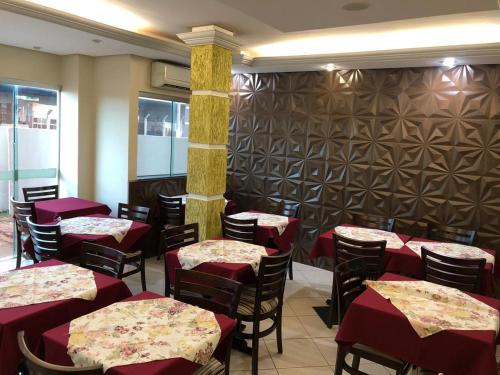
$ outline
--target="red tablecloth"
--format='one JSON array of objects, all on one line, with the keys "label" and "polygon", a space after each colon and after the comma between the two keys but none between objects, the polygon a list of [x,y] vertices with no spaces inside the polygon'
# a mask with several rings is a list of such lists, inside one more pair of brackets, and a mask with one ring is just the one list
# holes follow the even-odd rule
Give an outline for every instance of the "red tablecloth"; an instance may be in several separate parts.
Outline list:
[{"label": "red tablecloth", "polygon": [[[402,247],[393,257],[394,258],[388,268],[386,265],[386,272],[401,273],[417,278],[423,278],[423,266],[421,258],[407,246]],[[493,264],[490,263],[486,263],[485,270],[482,280],[482,294],[489,296],[494,296],[494,279]],[[415,237],[410,240],[421,242],[436,242],[429,239]],[[481,249],[483,250],[495,256],[495,251],[490,249]]]},{"label": "red tablecloth", "polygon": [[[421,339],[414,330],[405,316],[387,300],[372,289],[368,289],[350,305],[337,332],[336,341],[341,345],[364,344],[417,366],[450,375],[497,375],[495,358],[496,342],[496,333],[492,331],[447,330]],[[475,298],[495,308],[500,310],[500,301],[480,295],[470,294]],[[379,280],[414,280],[404,276],[386,273]]]},{"label": "red tablecloth", "polygon": [[111,209],[107,205],[79,198],[69,197],[70,198],[65,198],[41,201],[35,203],[36,214],[38,223],[45,223],[52,222],[59,217],[66,219],[80,216],[84,216],[94,214],[101,214],[108,215],[111,213]]},{"label": "red tablecloth", "polygon": [[[249,264],[241,263],[231,263],[209,262],[204,262],[193,269],[197,271],[220,276],[241,282],[245,284],[255,283],[256,279],[255,273]],[[177,256],[178,250],[174,250],[166,253],[165,256],[169,278],[171,284],[175,284],[175,270],[182,267],[181,266]],[[280,252],[276,249],[266,248],[267,255],[276,255]]]},{"label": "red tablecloth", "polygon": [[[98,273],[94,273],[98,293],[94,301],[89,301],[81,299],[72,299],[4,309],[0,309],[0,375],[17,375],[17,366],[21,356],[17,343],[17,332],[24,329],[29,347],[35,350],[39,345],[42,333],[47,330],[120,300],[129,297],[131,293],[123,281]],[[42,262],[30,267],[44,267],[65,264],[56,260]]]},{"label": "red tablecloth", "polygon": [[[181,358],[172,358],[172,359],[149,362],[145,363],[121,366],[110,368],[105,375],[123,375],[127,374],[134,375],[141,374],[146,375],[181,374],[186,375],[191,374],[198,369],[200,365]],[[73,366],[71,359],[67,354],[67,346],[69,338],[69,323],[67,323],[43,333],[43,342],[44,358],[47,362],[62,365]],[[221,338],[214,355],[219,360],[223,362],[230,337],[230,334],[236,325],[236,321],[221,314],[214,314],[221,328]],[[151,299],[165,297],[147,291],[126,299],[128,301]]]},{"label": "red tablecloth", "polygon": [[[79,255],[80,253],[81,242],[88,240],[92,240],[100,244],[125,252],[133,252],[140,249],[141,242],[140,240],[148,233],[151,228],[151,225],[133,221],[131,227],[122,241],[118,243],[113,236],[109,235],[72,234],[67,234],[63,236],[63,250],[65,258]],[[107,215],[97,214],[85,215],[92,217],[108,217]]]},{"label": "red tablecloth", "polygon": [[[334,256],[334,247],[333,234],[335,233],[335,229],[332,229],[322,234],[316,240],[310,253],[310,258],[312,259],[323,256],[333,258]],[[400,249],[396,249],[386,248],[385,257],[385,268],[388,272],[392,272],[392,270],[399,267],[400,257],[399,258]],[[411,236],[402,234],[397,234],[400,239],[404,243],[408,242],[411,238]],[[343,224],[343,226],[355,226],[348,224]]]}]

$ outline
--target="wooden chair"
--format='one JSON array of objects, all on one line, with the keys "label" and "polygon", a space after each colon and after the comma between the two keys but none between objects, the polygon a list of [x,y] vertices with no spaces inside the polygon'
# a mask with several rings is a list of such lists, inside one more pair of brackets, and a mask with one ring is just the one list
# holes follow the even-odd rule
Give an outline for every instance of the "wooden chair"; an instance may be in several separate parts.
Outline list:
[{"label": "wooden chair", "polygon": [[31,217],[27,217],[26,219],[33,244],[34,256],[37,261],[42,261],[50,259],[60,259],[62,254],[62,238],[59,224],[37,224],[32,221]]},{"label": "wooden chair", "polygon": [[251,243],[255,243],[256,239],[257,224],[258,220],[257,219],[243,220],[235,219],[220,213],[222,228],[223,237],[227,239],[231,239],[244,242]]},{"label": "wooden chair", "polygon": [[164,254],[165,282],[165,296],[170,296],[171,292],[171,282],[169,278],[166,253],[177,249],[181,247],[190,245],[199,242],[199,228],[198,223],[189,224],[165,229],[161,232],[161,243],[163,244]]},{"label": "wooden chair", "polygon": [[472,245],[475,239],[476,231],[446,226],[442,226],[431,224],[427,224],[427,238],[438,241],[447,242],[451,242],[458,243],[466,245]]},{"label": "wooden chair", "polygon": [[[386,241],[361,241],[348,238],[335,233],[333,236],[334,244],[334,267],[343,262],[356,258],[363,257],[366,265],[366,273],[368,278],[374,280],[378,279],[383,274],[384,266],[384,258],[386,243]],[[336,298],[335,271],[332,286],[332,293],[331,302],[328,314],[328,327],[331,328],[333,324],[334,310],[338,302]]]},{"label": "wooden chair", "polygon": [[[165,230],[168,227],[175,226],[179,226],[184,224],[184,210],[182,202],[182,197],[169,197],[158,193],[158,208],[160,224]],[[161,251],[161,240],[157,251],[157,259],[160,259]]]},{"label": "wooden chair", "polygon": [[[176,269],[175,282],[174,299],[203,308],[212,312],[226,315],[234,319],[240,298],[242,287],[242,283],[218,276],[190,270]],[[217,374],[222,373],[229,374],[230,357],[232,348],[232,338],[233,332],[229,340],[224,365],[213,358],[209,363],[198,370],[195,374]]]},{"label": "wooden chair", "polygon": [[377,216],[357,214],[353,214],[353,223],[358,226],[374,229],[378,229],[390,232],[392,232],[394,228],[395,222],[395,218],[386,218]]},{"label": "wooden chair", "polygon": [[[23,202],[17,201],[12,197],[10,200],[12,206],[13,216],[15,223],[16,252],[16,268],[19,268],[21,264],[22,253],[27,251],[24,248],[24,244],[30,237],[29,227],[27,222],[27,218],[31,217],[32,221],[36,223],[36,212],[34,202]],[[39,261],[33,259],[35,263]],[[31,259],[31,253],[30,256]]]},{"label": "wooden chair", "polygon": [[[301,207],[299,202],[286,202],[282,201],[284,202],[283,207],[281,214],[283,216],[285,216],[299,219],[300,207]],[[291,250],[292,256],[291,260],[289,264],[289,276],[290,280],[293,280],[293,258],[296,251],[295,248],[295,240],[291,244]]]},{"label": "wooden chair", "polygon": [[[236,332],[237,339],[252,339],[252,345],[251,349],[252,355],[252,375],[258,375],[258,361],[259,339],[268,335],[276,330],[278,353],[283,353],[282,340],[282,317],[283,295],[285,286],[288,263],[291,257],[290,253],[274,256],[263,256],[260,263],[256,287],[251,287],[245,286],[242,292],[239,305],[237,311],[238,326],[240,327],[242,322],[253,322],[253,328],[252,333],[244,333],[241,329]],[[260,329],[260,322],[269,319],[273,322],[271,326],[262,331]]]},{"label": "wooden chair", "polygon": [[459,289],[467,292],[482,293],[482,277],[486,261],[484,258],[470,259],[456,258],[443,255],[436,253],[422,246],[421,251],[424,280],[438,284]]},{"label": "wooden chair", "polygon": [[126,254],[118,250],[95,243],[84,241],[82,244],[81,251],[80,266],[106,275],[120,279],[122,278],[126,259]]},{"label": "wooden chair", "polygon": [[36,187],[26,188],[22,189],[25,201],[28,202],[34,202],[47,200],[54,199],[58,199],[59,195],[59,190],[58,185],[53,185],[49,186]]},{"label": "wooden chair", "polygon": [[18,345],[23,357],[23,364],[28,370],[26,374],[33,375],[65,375],[69,374],[84,375],[99,375],[103,374],[102,366],[78,367],[80,368],[75,367],[55,365],[44,361],[35,356],[29,349],[25,341],[24,331],[17,332]]},{"label": "wooden chair", "polygon": [[[336,291],[338,298],[338,314],[340,322],[348,308],[354,299],[360,295],[366,288],[363,283],[367,278],[367,264],[365,258],[354,258],[347,261],[340,263],[335,267],[334,272]],[[338,346],[335,374],[340,375],[345,371],[350,374],[357,375],[364,375],[365,373],[359,370],[360,360],[362,358],[390,368],[396,371],[396,375],[402,375],[407,373],[412,368],[409,364],[396,358],[377,351],[365,345],[356,343],[347,350]],[[350,353],[353,355],[352,363],[350,366],[346,361],[346,356]]]},{"label": "wooden chair", "polygon": [[[132,269],[123,273],[122,277],[127,277],[134,274],[139,273],[141,274],[141,285],[144,292],[146,289],[145,264],[145,258],[143,250],[138,250],[132,253],[126,253],[126,259],[125,264],[131,266]],[[119,203],[118,208],[118,218],[126,219],[147,224],[150,220],[150,209],[147,207],[137,206]]]}]

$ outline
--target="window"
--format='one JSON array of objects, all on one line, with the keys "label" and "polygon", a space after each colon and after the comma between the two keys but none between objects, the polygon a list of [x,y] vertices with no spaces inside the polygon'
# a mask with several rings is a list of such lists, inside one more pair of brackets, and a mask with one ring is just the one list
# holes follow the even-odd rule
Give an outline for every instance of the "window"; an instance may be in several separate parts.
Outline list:
[{"label": "window", "polygon": [[187,174],[187,158],[189,123],[189,104],[175,99],[159,99],[139,96],[137,174],[138,178],[148,178],[164,176]]}]

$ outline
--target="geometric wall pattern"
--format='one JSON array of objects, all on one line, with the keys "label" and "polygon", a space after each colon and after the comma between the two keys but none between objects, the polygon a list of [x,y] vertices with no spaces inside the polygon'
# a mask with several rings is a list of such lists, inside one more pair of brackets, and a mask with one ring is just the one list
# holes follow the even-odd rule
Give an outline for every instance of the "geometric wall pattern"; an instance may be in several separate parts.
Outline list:
[{"label": "geometric wall pattern", "polygon": [[446,68],[385,69],[371,70],[343,70],[331,72],[317,72],[242,74],[233,76],[228,153],[228,185],[239,205],[245,208],[276,198],[300,202],[302,206],[298,260],[305,262],[314,239],[321,233],[338,224],[351,221],[351,213],[362,212],[397,218],[397,231],[416,235],[421,234],[423,223],[432,222],[477,230],[479,244],[500,250],[500,65],[483,65]]}]

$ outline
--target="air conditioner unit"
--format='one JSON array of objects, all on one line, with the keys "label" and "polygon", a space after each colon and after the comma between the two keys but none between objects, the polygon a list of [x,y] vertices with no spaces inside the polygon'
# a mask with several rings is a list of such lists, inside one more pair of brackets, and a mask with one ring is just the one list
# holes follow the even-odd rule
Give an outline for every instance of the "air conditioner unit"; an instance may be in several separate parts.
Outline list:
[{"label": "air conditioner unit", "polygon": [[151,83],[152,87],[159,88],[174,88],[184,90],[190,90],[190,69],[185,67],[178,66],[161,62],[152,62]]}]

